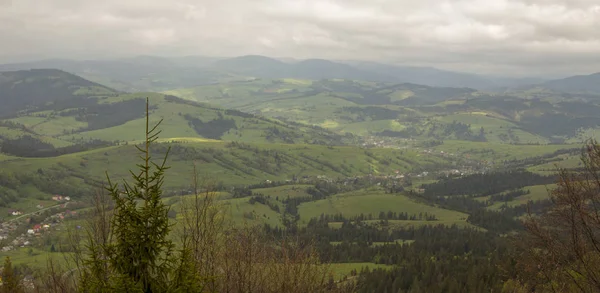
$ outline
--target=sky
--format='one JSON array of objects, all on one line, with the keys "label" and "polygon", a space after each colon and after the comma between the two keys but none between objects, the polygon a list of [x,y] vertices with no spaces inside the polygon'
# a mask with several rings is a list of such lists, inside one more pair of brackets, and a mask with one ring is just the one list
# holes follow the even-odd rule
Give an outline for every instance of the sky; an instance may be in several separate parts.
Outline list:
[{"label": "sky", "polygon": [[185,55],[232,56],[255,54],[277,57],[334,59],[339,60],[368,60],[394,64],[427,66],[460,71],[514,76],[587,74],[600,71],[600,1],[594,0],[289,0],[0,0],[0,63],[45,58],[107,58],[142,55],[181,56]]}]

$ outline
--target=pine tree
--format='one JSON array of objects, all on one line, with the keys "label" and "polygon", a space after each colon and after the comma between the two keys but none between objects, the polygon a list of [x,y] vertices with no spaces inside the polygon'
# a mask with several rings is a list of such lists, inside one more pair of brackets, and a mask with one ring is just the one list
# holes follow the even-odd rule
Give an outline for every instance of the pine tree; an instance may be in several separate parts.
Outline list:
[{"label": "pine tree", "polygon": [[107,190],[115,205],[110,224],[109,239],[114,239],[107,243],[99,243],[91,238],[88,247],[90,251],[81,283],[82,291],[101,292],[142,292],[146,293],[169,292],[196,292],[202,281],[195,274],[189,250],[184,246],[178,253],[172,240],[168,237],[171,230],[168,216],[170,208],[162,202],[162,188],[169,149],[159,165],[151,161],[150,146],[157,140],[160,133],[157,129],[162,120],[150,129],[149,120],[149,109],[147,100],[146,111],[146,138],[143,146],[137,146],[142,163],[137,165],[139,169],[138,173],[130,172],[133,178],[133,183],[123,182],[122,189],[107,176],[109,186]]},{"label": "pine tree", "polygon": [[170,229],[168,214],[169,209],[161,200],[164,172],[168,169],[165,165],[168,154],[168,151],[160,165],[151,162],[150,145],[158,138],[160,122],[150,129],[149,124],[149,115],[146,115],[146,139],[143,147],[136,146],[144,163],[137,166],[141,169],[137,175],[131,171],[134,183],[123,182],[124,191],[123,195],[117,184],[113,185],[109,177],[109,193],[116,204],[113,222],[113,234],[116,240],[112,245],[111,249],[115,255],[111,262],[117,272],[135,284],[140,284],[143,292],[151,292],[164,291],[159,289],[165,278],[164,272],[168,270],[169,259],[173,253],[174,245],[172,241],[167,239]]},{"label": "pine tree", "polygon": [[20,276],[14,271],[10,258],[6,256],[5,260],[2,273],[2,286],[0,286],[0,293],[18,293],[23,292],[22,281]]}]

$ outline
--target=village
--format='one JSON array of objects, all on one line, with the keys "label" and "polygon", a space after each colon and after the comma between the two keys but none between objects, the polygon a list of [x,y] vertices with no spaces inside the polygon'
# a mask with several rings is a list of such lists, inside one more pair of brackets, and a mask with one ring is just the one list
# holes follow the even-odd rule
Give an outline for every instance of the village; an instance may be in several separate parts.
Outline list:
[{"label": "village", "polygon": [[7,252],[17,249],[34,245],[36,240],[46,233],[49,233],[58,229],[58,226],[62,224],[64,220],[78,215],[77,211],[68,209],[68,206],[78,205],[71,201],[69,196],[54,195],[51,199],[57,203],[49,207],[45,207],[41,204],[36,205],[37,211],[26,213],[20,210],[11,210],[8,214],[10,218],[0,223],[0,251]]}]

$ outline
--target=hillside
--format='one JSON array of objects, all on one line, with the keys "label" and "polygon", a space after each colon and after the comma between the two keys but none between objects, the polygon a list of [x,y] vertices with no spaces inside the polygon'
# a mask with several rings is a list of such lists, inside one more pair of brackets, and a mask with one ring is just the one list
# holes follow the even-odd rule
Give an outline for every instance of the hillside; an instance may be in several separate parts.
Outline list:
[{"label": "hillside", "polygon": [[58,108],[61,103],[67,104],[74,100],[83,100],[89,97],[112,95],[117,92],[105,86],[84,79],[75,75],[60,70],[52,69],[35,69],[23,71],[0,72],[0,102],[2,106],[0,109],[0,117],[14,114],[19,111],[28,110],[44,109],[48,103],[54,103]]},{"label": "hillside", "polygon": [[569,93],[589,93],[600,94],[600,72],[588,75],[581,75],[569,77],[562,79],[554,80],[543,83],[542,86],[549,89],[562,92]]},{"label": "hillside", "polygon": [[[197,103],[162,94],[152,93],[118,93],[111,89],[58,70],[34,70],[4,73],[2,86],[7,89],[0,94],[0,101],[9,106],[1,108],[7,119],[0,120],[0,140],[4,141],[2,145],[3,152],[11,152],[15,155],[23,155],[36,149],[42,151],[54,148],[61,148],[75,144],[95,147],[140,140],[139,128],[143,130],[145,101],[149,97],[153,116],[164,119],[163,127],[170,137],[182,137],[249,142],[338,144],[343,144],[352,140],[351,136],[342,136],[317,127],[310,127],[295,123],[286,123],[234,110],[227,110],[204,104]],[[61,149],[60,153],[76,151]]]},{"label": "hillside", "polygon": [[379,83],[344,79],[317,80],[289,79],[259,80],[227,83],[175,90],[166,92],[186,99],[217,104],[224,107],[280,119],[316,125],[342,133],[349,132],[358,135],[393,137],[405,139],[434,140],[454,139],[472,141],[485,141],[505,143],[536,144],[571,142],[580,143],[600,127],[600,120],[595,113],[600,109],[597,100],[549,96],[545,98],[486,93],[467,88],[454,88],[434,87],[412,84]]},{"label": "hillside", "polygon": [[[170,156],[167,164],[172,167],[167,173],[166,190],[189,193],[195,163],[200,176],[218,181],[221,186],[228,187],[260,183],[269,180],[274,182],[322,176],[333,179],[360,176],[371,173],[388,176],[398,171],[405,173],[448,168],[451,164],[449,160],[440,156],[421,156],[415,151],[387,149],[366,150],[353,147],[334,147],[311,145],[240,143],[201,139],[180,139],[164,138],[161,143],[152,148],[154,158],[160,158],[171,147]],[[0,158],[3,167],[0,173],[0,200],[5,200],[3,205],[0,201],[0,206],[15,206],[14,199],[18,203],[22,201],[48,200],[52,194],[63,194],[75,197],[87,197],[94,188],[98,188],[100,183],[105,181],[105,171],[117,178],[125,178],[131,175],[127,172],[138,160],[137,151],[133,145],[121,145],[96,148],[55,157],[27,158],[3,155]],[[163,136],[170,136],[166,128]],[[53,184],[46,183],[52,177]],[[29,188],[17,187],[22,184]]]}]

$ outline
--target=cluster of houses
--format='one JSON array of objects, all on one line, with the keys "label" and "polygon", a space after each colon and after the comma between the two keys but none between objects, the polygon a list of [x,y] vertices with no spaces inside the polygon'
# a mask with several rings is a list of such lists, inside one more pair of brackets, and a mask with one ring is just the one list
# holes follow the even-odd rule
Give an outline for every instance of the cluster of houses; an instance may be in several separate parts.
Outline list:
[{"label": "cluster of houses", "polygon": [[0,240],[3,240],[8,239],[10,233],[14,231],[18,228],[18,224],[14,222],[4,222],[0,224]]},{"label": "cluster of houses", "polygon": [[51,227],[50,224],[37,224],[33,226],[32,229],[28,229],[27,232],[28,235],[32,235],[39,236],[41,232],[47,230]]},{"label": "cluster of houses", "polygon": [[12,210],[10,211],[9,212],[9,216],[18,216],[24,214],[21,211],[17,210]]},{"label": "cluster of houses", "polygon": [[[3,252],[7,252],[19,247],[24,247],[32,245],[32,241],[33,237],[41,236],[45,231],[49,231],[53,227],[57,225],[64,219],[68,217],[76,216],[78,212],[67,210],[66,211],[55,214],[47,218],[41,224],[35,224],[24,233],[16,237],[6,245],[0,249]],[[18,221],[8,221],[0,224],[0,240],[8,240],[10,233],[15,231],[18,227]],[[28,224],[30,219],[27,219]]]},{"label": "cluster of houses", "polygon": [[55,195],[53,197],[52,195],[52,200],[61,202],[64,201],[69,201],[72,199],[69,196]]}]

